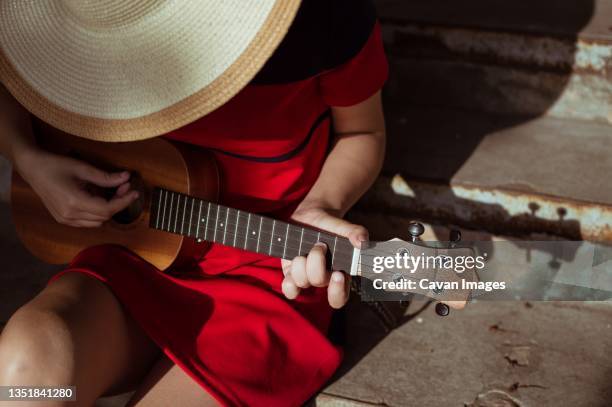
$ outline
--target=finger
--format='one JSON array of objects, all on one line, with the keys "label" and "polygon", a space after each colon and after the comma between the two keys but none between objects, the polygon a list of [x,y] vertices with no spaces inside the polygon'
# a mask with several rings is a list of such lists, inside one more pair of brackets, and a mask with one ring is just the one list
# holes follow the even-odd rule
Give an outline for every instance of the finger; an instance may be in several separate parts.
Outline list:
[{"label": "finger", "polygon": [[85,212],[104,217],[106,220],[132,203],[139,195],[137,191],[131,191],[120,197],[115,197],[109,201],[108,201],[103,198],[89,195],[84,192],[78,195],[74,207],[77,211],[75,212]]},{"label": "finger", "polygon": [[299,294],[300,290],[295,283],[292,278],[291,271],[285,277],[282,283],[281,287],[282,291],[286,298],[292,300],[296,298]]},{"label": "finger", "polygon": [[71,215],[68,219],[72,221],[78,221],[83,220],[90,221],[103,222],[109,219],[107,217],[87,212],[78,212],[73,215]]},{"label": "finger", "polygon": [[139,197],[139,193],[136,191],[131,191],[124,195],[119,197],[115,197],[108,202],[108,207],[111,212],[111,216],[118,212],[124,209],[128,206]]},{"label": "finger", "polygon": [[329,274],[326,270],[325,263],[325,255],[327,251],[327,246],[323,243],[320,242],[315,244],[309,253],[306,260],[306,270],[307,278],[310,284],[316,287],[322,287],[327,286],[329,279]]},{"label": "finger", "polygon": [[349,240],[353,246],[359,249],[366,249],[369,239],[369,234],[366,228],[360,225],[353,225],[352,229],[346,236]]},{"label": "finger", "polygon": [[300,288],[306,288],[310,287],[310,283],[306,272],[307,258],[304,256],[298,256],[292,261],[291,272],[292,278],[296,285]]},{"label": "finger", "polygon": [[292,263],[291,261],[285,259],[281,259],[281,268],[283,272],[284,277],[285,276],[290,272]]},{"label": "finger", "polygon": [[98,227],[102,225],[102,222],[98,221],[80,220],[78,221],[71,221],[64,223],[70,226],[81,228],[91,228]]},{"label": "finger", "polygon": [[130,191],[131,184],[128,182],[125,183],[120,185],[117,189],[115,193],[115,197],[120,197],[124,195],[128,192]]},{"label": "finger", "polygon": [[328,302],[332,308],[338,309],[344,306],[348,300],[349,296],[349,287],[348,283],[349,279],[342,272],[338,271],[334,271],[331,276],[330,282],[327,290],[328,296]]},{"label": "finger", "polygon": [[80,163],[76,170],[76,176],[80,179],[102,187],[117,187],[128,181],[130,177],[130,173],[126,171],[110,173],[110,172],[103,171],[95,167],[85,163]]},{"label": "finger", "polygon": [[321,229],[329,231],[348,238],[355,248],[365,248],[363,242],[367,242],[369,239],[369,235],[367,230],[365,227],[351,223],[343,219],[329,215],[322,218],[317,225]]}]

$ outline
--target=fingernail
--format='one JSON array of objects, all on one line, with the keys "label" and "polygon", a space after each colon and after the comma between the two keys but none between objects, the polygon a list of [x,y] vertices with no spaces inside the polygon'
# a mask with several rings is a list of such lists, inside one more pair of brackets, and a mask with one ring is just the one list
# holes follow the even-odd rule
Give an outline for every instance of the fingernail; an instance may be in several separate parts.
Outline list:
[{"label": "fingernail", "polygon": [[121,178],[128,177],[129,177],[130,173],[128,171],[124,171],[119,174],[119,175]]},{"label": "fingernail", "polygon": [[320,247],[325,251],[327,250],[327,245],[325,243],[321,242],[317,242],[315,245],[315,246],[319,246]]},{"label": "fingernail", "polygon": [[343,281],[344,277],[341,272],[336,272],[332,274],[332,280],[339,283]]},{"label": "fingernail", "polygon": [[365,235],[361,235],[363,236],[358,237],[359,243],[359,248],[363,250],[368,248],[369,244],[369,236]]}]

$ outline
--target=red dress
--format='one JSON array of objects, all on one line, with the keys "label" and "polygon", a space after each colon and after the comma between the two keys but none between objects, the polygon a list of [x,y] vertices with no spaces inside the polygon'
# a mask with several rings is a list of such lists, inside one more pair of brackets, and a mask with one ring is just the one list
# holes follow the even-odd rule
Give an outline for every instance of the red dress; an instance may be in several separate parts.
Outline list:
[{"label": "red dress", "polygon": [[[132,253],[115,247],[99,247],[88,249],[79,254],[65,271],[86,273],[106,283],[133,318],[172,360],[224,405],[249,406],[300,406],[325,384],[341,362],[341,350],[331,344],[326,335],[332,311],[328,304],[325,289],[309,288],[293,301],[286,300],[281,291],[282,273],[278,259],[215,244],[197,268],[187,272],[169,271],[161,272]],[[330,135],[330,106],[349,106],[363,101],[381,88],[387,76],[387,66],[378,25],[365,7],[361,15],[355,16],[353,40],[345,53],[338,52],[306,67],[299,57],[287,62],[294,48],[308,38],[307,21],[315,13],[302,9],[286,40],[257,78],[229,102],[211,114],[168,135],[170,139],[203,146],[213,150],[224,179],[222,203],[234,207],[286,219],[307,193],[317,178],[327,153]]]}]

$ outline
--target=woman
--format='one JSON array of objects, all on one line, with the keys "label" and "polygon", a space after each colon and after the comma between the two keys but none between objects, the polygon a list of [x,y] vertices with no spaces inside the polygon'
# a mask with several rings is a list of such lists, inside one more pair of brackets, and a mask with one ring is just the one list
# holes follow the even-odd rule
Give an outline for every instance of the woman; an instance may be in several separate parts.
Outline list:
[{"label": "woman", "polygon": [[[304,256],[289,262],[215,245],[194,270],[161,272],[128,251],[111,247],[98,247],[85,250],[38,295],[14,314],[0,336],[0,385],[76,385],[79,405],[89,406],[102,395],[136,388],[131,406],[199,405],[302,406],[331,376],[341,361],[341,352],[325,338],[333,308],[340,308],[347,302],[349,281],[341,271],[325,272],[326,245],[318,243]],[[385,136],[380,90],[388,75],[380,33],[371,3],[365,0],[308,0],[303,3],[286,37],[254,79],[218,109],[165,135],[169,139],[212,149],[224,177],[222,202],[228,206],[287,219],[348,237],[356,247],[369,238],[365,229],[341,218],[371,185],[380,170],[384,154]],[[130,189],[129,173],[108,173],[82,161],[45,152],[35,145],[29,113],[3,87],[0,99],[0,151],[37,193],[58,222],[77,227],[97,227],[139,196]],[[83,182],[118,189],[114,198],[108,201],[88,195],[82,188]]]}]

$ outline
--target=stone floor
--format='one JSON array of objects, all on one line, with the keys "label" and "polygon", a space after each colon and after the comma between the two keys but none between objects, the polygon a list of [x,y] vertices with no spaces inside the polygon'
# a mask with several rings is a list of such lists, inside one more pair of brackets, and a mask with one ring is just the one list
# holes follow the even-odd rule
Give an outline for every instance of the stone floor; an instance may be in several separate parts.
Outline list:
[{"label": "stone floor", "polygon": [[[340,340],[345,344],[346,354],[345,362],[335,377],[311,405],[320,406],[509,406],[610,406],[612,400],[612,306],[600,303],[566,303],[478,302],[445,318],[438,317],[427,303],[412,303],[400,327],[390,333],[386,332],[368,308],[355,297],[340,317],[346,329],[340,331]],[[13,311],[36,293],[55,269],[41,264],[29,255],[16,239],[8,214],[8,209],[6,205],[0,207],[0,254],[5,260],[0,276],[0,323],[5,322]],[[126,396],[100,401],[100,407],[120,407]],[[381,229],[393,229],[382,221],[377,221]]]}]

